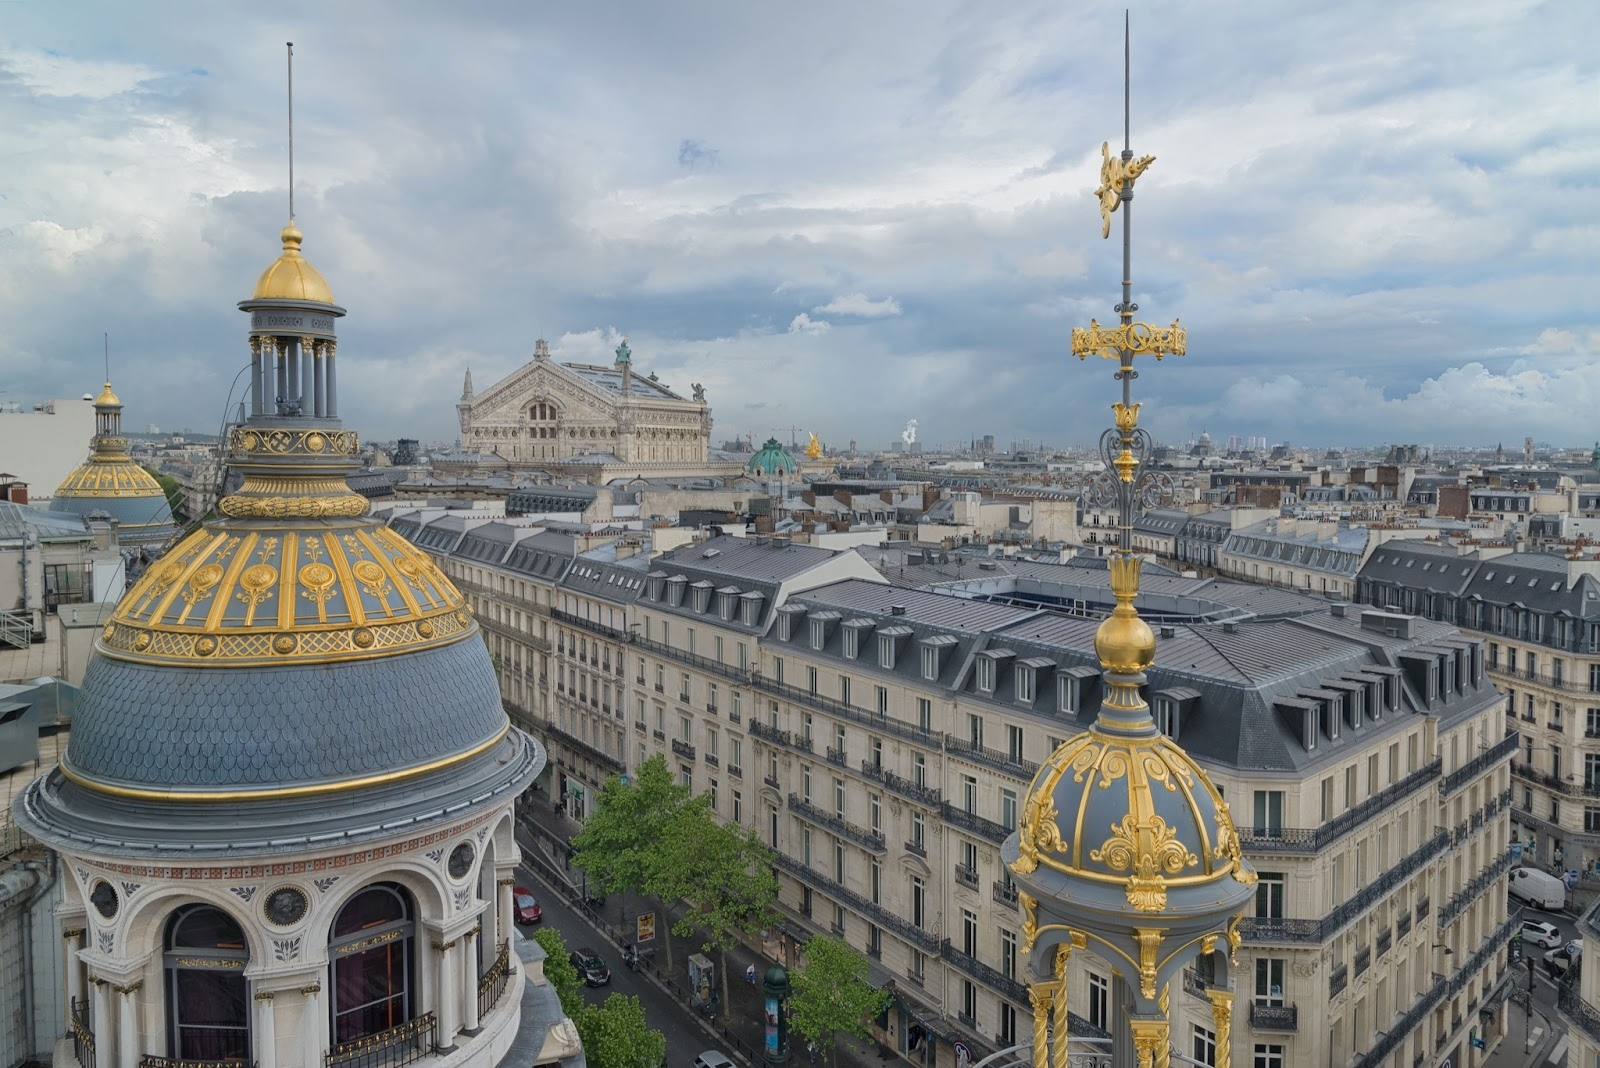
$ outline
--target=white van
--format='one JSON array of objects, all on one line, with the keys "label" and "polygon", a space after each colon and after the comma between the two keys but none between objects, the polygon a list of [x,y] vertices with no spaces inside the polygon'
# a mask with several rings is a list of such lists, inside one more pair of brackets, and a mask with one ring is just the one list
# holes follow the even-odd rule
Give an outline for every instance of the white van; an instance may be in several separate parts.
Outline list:
[{"label": "white van", "polygon": [[1524,867],[1513,869],[1510,874],[1509,892],[1524,901],[1544,910],[1558,910],[1564,906],[1566,898],[1566,887],[1559,878],[1539,870]]}]

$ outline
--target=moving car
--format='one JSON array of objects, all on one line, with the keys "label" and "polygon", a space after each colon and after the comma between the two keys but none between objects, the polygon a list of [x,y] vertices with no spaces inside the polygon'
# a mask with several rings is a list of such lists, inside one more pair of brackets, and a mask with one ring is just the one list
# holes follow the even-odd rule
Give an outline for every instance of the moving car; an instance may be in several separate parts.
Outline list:
[{"label": "moving car", "polygon": [[593,987],[609,984],[611,977],[609,969],[595,950],[590,947],[585,946],[571,952],[569,956],[570,961],[586,985]]},{"label": "moving car", "polygon": [[1541,920],[1528,919],[1523,922],[1521,937],[1525,940],[1530,941],[1545,949],[1552,949],[1561,945],[1563,941],[1559,931],[1553,924]]},{"label": "moving car", "polygon": [[694,1068],[736,1068],[734,1062],[724,1053],[714,1050],[708,1050],[697,1056],[694,1062]]},{"label": "moving car", "polygon": [[1566,888],[1561,879],[1533,868],[1520,867],[1511,871],[1508,887],[1510,894],[1541,909],[1562,909],[1566,899]]},{"label": "moving car", "polygon": [[513,902],[518,923],[525,924],[537,923],[542,921],[542,908],[530,891],[526,887],[518,886],[513,889]]}]

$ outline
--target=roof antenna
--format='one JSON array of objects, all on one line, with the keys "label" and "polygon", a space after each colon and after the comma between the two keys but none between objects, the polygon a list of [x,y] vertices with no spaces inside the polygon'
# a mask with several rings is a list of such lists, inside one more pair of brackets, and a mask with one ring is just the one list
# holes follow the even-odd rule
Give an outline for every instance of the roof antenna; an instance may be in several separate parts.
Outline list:
[{"label": "roof antenna", "polygon": [[[1125,151],[1131,152],[1130,111],[1131,92],[1130,87],[1131,49],[1130,44],[1131,31],[1129,10],[1125,9]],[[292,145],[291,147],[291,172],[292,170]]]},{"label": "roof antenna", "polygon": [[292,42],[286,42],[287,58],[288,114],[288,154],[289,176],[288,196],[289,202],[289,218],[292,223],[295,217],[294,204],[294,168],[293,145],[293,91],[292,70],[293,46]]},{"label": "roof antenna", "polygon": [[103,335],[104,343],[105,380],[109,385],[109,335],[106,331]]}]

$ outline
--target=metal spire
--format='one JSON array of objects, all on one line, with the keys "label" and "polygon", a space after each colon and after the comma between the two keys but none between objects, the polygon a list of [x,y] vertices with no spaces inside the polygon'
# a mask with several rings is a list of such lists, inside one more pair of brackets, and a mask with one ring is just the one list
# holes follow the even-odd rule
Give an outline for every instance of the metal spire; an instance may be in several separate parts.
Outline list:
[{"label": "metal spire", "polygon": [[289,178],[288,196],[289,202],[289,218],[292,223],[295,217],[294,206],[294,170],[293,137],[294,130],[293,117],[293,81],[292,76],[293,42],[286,42],[287,60],[288,135],[288,156]]}]

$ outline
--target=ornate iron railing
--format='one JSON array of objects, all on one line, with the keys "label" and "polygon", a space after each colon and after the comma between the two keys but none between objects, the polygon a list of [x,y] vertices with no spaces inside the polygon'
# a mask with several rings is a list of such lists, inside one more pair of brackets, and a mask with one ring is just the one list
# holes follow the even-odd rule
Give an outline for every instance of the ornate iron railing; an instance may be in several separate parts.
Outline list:
[{"label": "ornate iron railing", "polygon": [[685,759],[694,760],[696,755],[696,749],[694,745],[686,741],[676,738],[671,740],[671,749],[674,754]]},{"label": "ornate iron railing", "polygon": [[334,1046],[324,1057],[324,1068],[395,1068],[412,1063],[437,1050],[437,1020],[434,1012],[427,1012],[393,1028]]},{"label": "ornate iron railing", "polygon": [[565,745],[586,755],[597,762],[621,772],[626,770],[622,760],[546,721],[543,728]]},{"label": "ornate iron railing", "polygon": [[479,1019],[481,1020],[495,1007],[509,982],[510,970],[510,952],[511,944],[509,938],[501,947],[497,957],[480,977],[478,987]]},{"label": "ornate iron railing", "polygon": [[772,727],[759,721],[752,720],[748,726],[749,733],[753,736],[768,742],[782,745],[800,752],[813,753],[813,742],[811,738],[797,737],[787,731]]},{"label": "ornate iron railing", "polygon": [[977,869],[961,864],[957,864],[954,869],[955,879],[961,884],[972,889],[977,889],[981,881]]},{"label": "ornate iron railing", "polygon": [[1329,999],[1336,997],[1347,988],[1349,975],[1348,965],[1341,964],[1330,972],[1329,981]]},{"label": "ornate iron railing", "polygon": [[947,938],[941,945],[940,951],[942,958],[965,973],[982,982],[1014,1002],[1027,1003],[1027,989],[1021,982],[1006,976],[996,969],[980,961],[975,957],[955,948]]},{"label": "ornate iron railing", "polygon": [[830,878],[794,859],[778,853],[774,858],[777,866],[787,873],[853,908],[879,926],[928,952],[939,952],[939,940],[927,931],[883,907],[874,903]]},{"label": "ornate iron railing", "polygon": [[81,1068],[95,1068],[96,1060],[94,1033],[90,1025],[89,1004],[85,999],[73,999],[70,1006],[69,1021],[73,1040],[74,1054]]},{"label": "ornate iron railing", "polygon": [[1030,781],[1037,772],[1040,765],[1019,758],[1014,760],[1009,754],[987,748],[947,733],[944,738],[946,752],[964,759],[979,763],[1019,780]]},{"label": "ornate iron railing", "polygon": [[[1320,919],[1246,918],[1240,927],[1245,940],[1253,943],[1268,942],[1312,943],[1325,941],[1341,930],[1399,885],[1418,874],[1426,863],[1446,850],[1450,843],[1450,832],[1440,830],[1434,837],[1347,900]],[[1425,898],[1418,908],[1426,907]]]},{"label": "ornate iron railing", "polygon": [[867,777],[880,782],[888,789],[912,801],[933,808],[939,808],[943,804],[942,790],[919,785],[894,773],[869,760],[863,760],[861,764],[862,773]]},{"label": "ornate iron railing", "polygon": [[1001,880],[995,880],[992,885],[992,896],[996,902],[1015,911],[1018,907],[1018,890],[1015,884],[1009,884]]},{"label": "ornate iron railing", "polygon": [[1003,843],[1010,833],[1009,829],[1000,824],[957,807],[945,801],[942,805],[942,817],[947,824],[959,827],[978,836],[986,839],[997,845]]},{"label": "ornate iron railing", "polygon": [[1600,1042],[1600,1011],[1582,999],[1580,984],[1573,982],[1561,985],[1558,991],[1557,1005],[1559,1010],[1569,1021],[1580,1029],[1593,1041]]},{"label": "ornate iron railing", "polygon": [[752,683],[756,689],[808,706],[825,714],[852,721],[871,730],[894,735],[923,745],[937,752],[941,747],[942,735],[861,709],[809,691],[757,675],[753,677]]},{"label": "ornate iron railing", "polygon": [[1465,909],[1482,896],[1485,890],[1512,868],[1515,862],[1510,852],[1501,856],[1452,897],[1438,912],[1437,927],[1442,930],[1449,927]]},{"label": "ornate iron railing", "polygon": [[241,1059],[202,1060],[182,1059],[173,1059],[146,1054],[140,1058],[139,1068],[255,1068],[256,1061],[247,1062]]},{"label": "ornate iron railing", "polygon": [[1239,828],[1241,846],[1246,853],[1256,852],[1273,853],[1287,852],[1314,853],[1362,826],[1373,816],[1438,779],[1442,770],[1442,760],[1436,760],[1316,828]]},{"label": "ornate iron railing", "polygon": [[881,854],[886,853],[886,841],[883,835],[861,828],[834,814],[823,811],[791,792],[788,796],[788,807],[802,818],[853,842],[874,853]]}]

